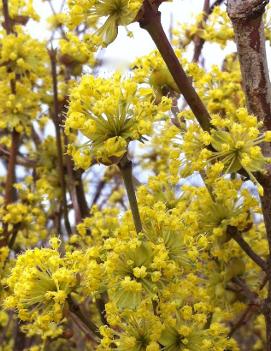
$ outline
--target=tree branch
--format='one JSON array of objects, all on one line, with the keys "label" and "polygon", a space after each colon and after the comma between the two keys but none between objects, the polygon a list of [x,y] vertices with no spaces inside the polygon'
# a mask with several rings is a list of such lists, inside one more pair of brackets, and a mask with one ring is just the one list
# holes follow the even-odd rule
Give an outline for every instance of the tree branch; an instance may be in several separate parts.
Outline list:
[{"label": "tree branch", "polygon": [[226,0],[216,0],[212,5],[209,10],[209,15],[214,11],[215,7],[219,6]]},{"label": "tree branch", "polygon": [[[204,28],[204,25],[207,21],[209,17],[213,12],[216,7],[221,5],[224,1],[225,0],[218,0],[213,3],[211,7],[210,4],[210,0],[204,0],[203,11],[203,18],[201,22],[199,23],[198,27],[200,30]],[[196,35],[194,39],[194,52],[192,61],[194,62],[198,62],[200,56],[204,45],[206,40],[202,38],[197,35]]]},{"label": "tree branch", "polygon": [[[14,128],[11,135],[12,141],[10,155],[8,162],[8,166],[7,171],[5,189],[5,195],[4,202],[5,206],[6,206],[16,200],[16,192],[13,186],[16,180],[16,173],[15,175],[16,167],[16,163],[20,140],[20,135]],[[8,0],[2,0],[3,7],[4,23],[5,30],[8,35],[13,32],[12,21],[11,21],[9,13]],[[7,225],[5,225],[4,230],[3,237],[0,238],[0,247],[7,245],[8,241],[8,232]],[[15,95],[16,93],[16,82],[13,78],[10,81],[10,89],[12,94]]]},{"label": "tree branch", "polygon": [[68,215],[68,211],[66,195],[66,184],[64,171],[63,156],[61,133],[59,125],[58,117],[59,113],[58,98],[57,77],[56,64],[56,50],[52,49],[48,52],[51,60],[51,66],[53,85],[54,107],[53,118],[56,134],[56,138],[58,158],[59,176],[61,185],[62,193],[62,200],[64,219],[65,227],[69,236],[72,232],[71,227],[69,221]]},{"label": "tree branch", "polygon": [[104,178],[101,178],[96,188],[96,190],[93,198],[92,203],[90,207],[92,208],[98,201],[106,184],[106,182]]},{"label": "tree branch", "polygon": [[12,141],[11,148],[9,152],[8,166],[6,178],[5,191],[5,204],[6,206],[15,200],[15,191],[13,187],[16,178],[15,174],[15,170],[18,151],[19,148],[20,134],[14,130],[12,132]]},{"label": "tree branch", "polygon": [[[239,329],[243,326],[247,324],[252,317],[256,312],[260,312],[260,308],[263,308],[262,303],[258,303],[261,302],[256,300],[248,304],[247,308],[245,310],[241,315],[239,319],[235,322],[237,323],[232,324],[230,331],[228,334],[228,338],[231,338],[236,332]],[[267,277],[266,275],[260,285],[259,290],[260,291],[263,289],[267,282]]]},{"label": "tree branch", "polygon": [[265,129],[271,130],[271,89],[269,77],[265,44],[264,26],[262,17],[266,5],[268,1],[262,0],[250,0],[246,1],[238,0],[229,0],[227,10],[233,25],[238,54],[240,62],[243,81],[243,87],[249,112],[255,115],[260,120],[264,122]]},{"label": "tree branch", "polygon": [[4,23],[4,27],[6,31],[7,34],[11,34],[13,31],[12,22],[10,18],[8,4],[8,0],[2,0],[3,7]]},{"label": "tree branch", "polygon": [[[204,45],[205,41],[204,39],[197,35],[196,35],[194,39],[194,52],[192,61],[194,62],[198,62],[200,56]],[[210,14],[210,0],[204,0],[203,11],[203,17],[198,26],[198,30],[202,30]]]},{"label": "tree branch", "polygon": [[237,323],[233,324],[228,334],[228,338],[230,338],[235,334],[237,330],[246,325],[254,314],[259,308],[259,305],[249,304],[236,322]]},{"label": "tree branch", "polygon": [[142,10],[138,20],[141,27],[149,33],[157,47],[169,70],[177,85],[198,121],[202,128],[206,131],[210,131],[210,116],[202,101],[193,87],[191,81],[187,76],[180,63],[165,33],[161,23],[161,14],[158,10],[158,6],[151,0],[144,0],[144,2]]},{"label": "tree branch", "polygon": [[136,198],[135,191],[133,183],[132,170],[132,162],[127,159],[127,156],[123,156],[125,157],[119,162],[118,166],[122,175],[126,190],[134,222],[135,227],[137,232],[138,233],[142,232],[142,225],[138,207],[137,199]]},{"label": "tree branch", "polygon": [[70,312],[74,314],[87,328],[93,334],[100,339],[102,337],[97,326],[90,320],[86,318],[79,307],[71,296],[69,296],[68,299],[68,301]]},{"label": "tree branch", "polygon": [[231,226],[228,226],[227,231],[231,238],[233,238],[248,256],[264,271],[267,271],[267,265],[265,261],[257,254],[254,251],[250,246],[243,238],[235,227]]},{"label": "tree branch", "polygon": [[[249,112],[257,117],[258,120],[263,122],[264,130],[271,130],[271,88],[268,70],[265,42],[263,16],[268,0],[228,0],[227,9],[234,28],[236,44],[241,67],[243,82],[243,87]],[[270,164],[265,175],[258,174],[257,177],[264,189],[264,194],[261,198],[262,209],[269,248],[269,253],[267,274],[269,282],[268,294],[263,311],[265,318],[266,325],[267,351],[271,351],[271,255],[271,188],[270,181],[271,175]],[[271,157],[271,143],[265,143],[261,145],[264,156]]]}]

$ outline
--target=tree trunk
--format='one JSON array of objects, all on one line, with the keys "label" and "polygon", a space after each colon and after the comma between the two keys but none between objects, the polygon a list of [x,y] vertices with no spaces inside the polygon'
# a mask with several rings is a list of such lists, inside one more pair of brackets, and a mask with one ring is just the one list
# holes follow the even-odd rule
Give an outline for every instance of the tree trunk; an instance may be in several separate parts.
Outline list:
[{"label": "tree trunk", "polygon": [[[235,38],[241,69],[243,82],[242,83],[246,98],[247,107],[249,112],[257,117],[258,120],[263,122],[263,130],[271,130],[271,89],[267,62],[263,18],[263,14],[268,1],[264,0],[228,0],[227,8],[229,16],[232,22],[235,34]],[[269,282],[268,295],[263,307],[263,311],[266,323],[266,350],[271,351],[271,258],[271,182],[271,171],[270,166],[266,169],[266,174],[257,176],[264,189],[264,194],[261,198],[263,216],[266,229],[266,233],[269,246],[269,254],[267,274]],[[271,157],[271,148],[270,143],[265,143],[261,145],[263,153],[267,157]]]}]

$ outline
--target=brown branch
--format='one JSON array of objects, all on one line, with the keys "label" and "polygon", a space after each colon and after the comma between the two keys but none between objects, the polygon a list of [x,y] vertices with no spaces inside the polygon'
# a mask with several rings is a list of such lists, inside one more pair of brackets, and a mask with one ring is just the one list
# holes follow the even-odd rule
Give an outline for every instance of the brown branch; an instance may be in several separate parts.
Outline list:
[{"label": "brown branch", "polygon": [[[66,154],[66,164],[67,170],[68,180],[70,187],[70,194],[74,209],[75,213],[75,220],[77,224],[79,223],[90,214],[88,205],[85,194],[82,177],[84,171],[80,170],[75,170],[74,163],[70,155]],[[63,120],[65,115],[66,115],[68,104],[63,104],[60,111],[61,121]],[[67,84],[70,79],[70,70],[68,66],[65,67],[64,76],[65,81]],[[68,138],[64,133],[64,146],[66,151],[68,143]],[[68,97],[65,97],[65,101],[68,101]]]},{"label": "brown branch", "polygon": [[59,174],[62,192],[62,202],[64,218],[65,227],[69,235],[72,234],[71,226],[70,225],[68,215],[68,211],[66,195],[66,185],[64,169],[63,158],[62,142],[61,137],[61,133],[58,118],[59,114],[58,97],[57,78],[56,63],[56,50],[52,49],[49,52],[51,63],[53,86],[54,105],[53,120],[54,124],[56,133],[56,140],[57,146],[58,160]]},{"label": "brown branch", "polygon": [[259,308],[259,305],[249,304],[238,320],[237,320],[235,324],[233,324],[228,334],[228,338],[231,338],[236,332],[238,330],[243,326],[247,325],[247,324],[252,317]]},{"label": "brown branch", "polygon": [[234,277],[233,279],[232,277],[232,282],[237,285],[240,289],[239,292],[243,294],[248,300],[249,302],[257,305],[261,305],[261,302],[258,296],[258,294],[251,290],[247,284],[242,278],[238,277]]},{"label": "brown branch", "polygon": [[1,328],[2,330],[1,329],[0,341],[0,345],[4,345],[5,339],[6,339],[8,335],[8,331],[13,320],[14,316],[13,317],[13,312],[11,311],[9,312],[8,313],[8,320],[5,326]]},{"label": "brown branch", "polygon": [[96,188],[96,190],[92,201],[91,208],[97,203],[99,199],[106,184],[106,181],[102,178],[99,182]]},{"label": "brown branch", "polygon": [[[194,39],[194,53],[192,61],[194,62],[198,62],[200,56],[205,42],[205,39],[204,39],[197,35]],[[198,29],[201,30],[204,28],[204,24],[205,24],[210,14],[210,0],[204,0],[203,11],[203,17],[198,26]]]},{"label": "brown branch", "polygon": [[[71,198],[74,211],[75,209],[75,219],[77,224],[81,222],[84,218],[89,216],[90,212],[89,213],[89,208],[86,200],[84,188],[82,178],[82,171],[74,169],[74,164],[72,159],[70,155],[66,155],[66,159],[67,173],[69,181]],[[66,136],[65,138],[65,146],[68,142]]]},{"label": "brown branch", "polygon": [[[239,319],[237,320],[235,324],[233,324],[228,334],[228,338],[230,338],[235,334],[237,330],[246,325],[256,312],[260,312],[263,306],[262,302],[258,299],[258,295],[252,292],[252,294],[255,294],[255,300],[252,299],[251,303],[249,303],[245,310],[241,315]],[[265,276],[261,284],[260,283],[259,291],[261,291],[264,287],[267,281],[266,276]]]},{"label": "brown branch", "polygon": [[226,0],[216,0],[212,5],[209,10],[209,15],[213,12],[216,7],[221,5]]},{"label": "brown branch", "polygon": [[[203,9],[203,17],[199,24],[198,25],[198,30],[202,30],[209,17],[213,12],[216,6],[219,6],[225,0],[216,0],[210,8],[210,0],[204,0]],[[193,56],[192,61],[196,63],[198,62],[204,46],[206,40],[198,35],[195,35],[193,39],[194,43],[194,52]],[[187,104],[185,100],[181,109],[183,111]],[[189,44],[188,42],[187,45]]]},{"label": "brown branch", "polygon": [[124,156],[122,160],[119,162],[118,166],[120,170],[123,179],[127,194],[130,206],[136,231],[138,233],[142,232],[142,225],[139,210],[133,182],[132,169],[132,161],[128,160],[127,156]]},{"label": "brown branch", "polygon": [[261,182],[264,188],[264,195],[265,196],[261,197],[262,210],[266,231],[267,238],[269,247],[268,268],[267,272],[268,286],[268,294],[264,304],[263,311],[265,318],[266,325],[267,345],[267,351],[271,351],[271,188],[270,175],[269,178],[265,175],[263,175],[264,181],[265,182]]},{"label": "brown branch", "polygon": [[32,138],[34,142],[34,143],[36,146],[37,147],[41,144],[41,140],[38,134],[32,125],[31,134]]},{"label": "brown branch", "polygon": [[247,255],[264,271],[267,271],[267,265],[265,261],[257,254],[243,238],[240,234],[236,227],[230,226],[228,226],[227,231],[231,238],[233,238]]},{"label": "brown branch", "polygon": [[68,179],[68,186],[70,189],[70,194],[73,208],[75,212],[75,220],[76,224],[79,224],[82,220],[82,215],[81,211],[80,206],[77,195],[75,182],[74,177],[74,173],[72,160],[70,156],[71,155],[65,155],[67,171]]},{"label": "brown branch", "polygon": [[[15,163],[19,165],[21,165],[27,168],[32,168],[36,166],[36,161],[28,158],[21,154],[18,154]],[[5,159],[7,159],[11,157],[11,152],[0,145],[0,156],[4,158]]]},{"label": "brown branch", "polygon": [[[72,159],[70,155],[66,154],[65,156],[67,172],[68,179],[67,183],[69,188],[72,204],[73,208],[75,212],[75,221],[78,225],[82,220],[84,218],[88,216],[89,212],[88,206],[86,201],[82,183],[81,172],[74,170],[74,164]],[[64,145],[66,150],[68,143],[68,139],[66,135],[64,135]]]},{"label": "brown branch", "polygon": [[[264,130],[271,130],[271,88],[268,69],[265,42],[263,16],[268,0],[228,0],[227,7],[228,13],[233,25],[243,80],[243,88],[245,93],[247,106],[250,113],[256,116],[258,120],[263,122]],[[271,186],[270,182],[271,176],[271,171],[269,166],[265,175],[257,175],[258,179],[262,185],[264,190],[264,194],[261,198],[262,209],[269,248],[269,252],[267,276],[269,281],[268,294],[263,310],[266,324],[266,350],[271,351],[271,255]],[[262,146],[263,154],[268,157],[271,157],[271,143],[266,143]]]},{"label": "brown branch", "polygon": [[109,300],[108,299],[106,294],[104,292],[101,297],[96,300],[96,306],[98,310],[100,315],[101,321],[104,325],[109,325],[109,324],[106,317],[105,301]]},{"label": "brown branch", "polygon": [[11,148],[9,152],[9,156],[7,173],[6,177],[5,194],[5,205],[9,204],[15,200],[15,192],[13,186],[14,183],[16,178],[15,173],[16,162],[19,146],[20,134],[14,130],[12,132],[12,141]]},{"label": "brown branch", "polygon": [[151,0],[144,0],[143,7],[138,19],[140,26],[148,32],[152,38],[165,62],[177,85],[198,121],[202,128],[206,131],[210,131],[210,116],[202,101],[193,87],[191,81],[187,76],[180,63],[165,33],[161,23],[161,14],[158,10],[158,6],[154,4]]},{"label": "brown branch", "polygon": [[[193,39],[194,45],[194,52],[192,60],[194,62],[198,62],[200,56],[204,45],[206,40],[198,35],[197,34],[193,36],[192,35],[191,39],[184,43],[180,43],[183,48],[190,44]],[[203,16],[202,20],[198,23],[197,28],[198,30],[202,30],[209,17],[213,12],[216,7],[220,5],[225,1],[223,0],[218,0],[213,3],[211,7],[210,4],[210,0],[204,0],[203,9]]]},{"label": "brown branch", "polygon": [[[218,0],[213,3],[211,7],[210,4],[210,0],[204,0],[203,11],[203,17],[201,22],[199,24],[197,29],[202,30],[209,17],[213,12],[216,7],[221,5],[224,1],[225,0]],[[201,36],[196,35],[194,38],[194,52],[192,60],[194,62],[198,62],[200,56],[204,45],[205,43],[205,39],[200,37]]]},{"label": "brown branch", "polygon": [[[14,200],[15,196],[13,185],[15,181],[16,176],[15,175],[16,159],[19,147],[19,141],[20,137],[19,133],[13,130],[11,135],[12,141],[9,160],[8,162],[8,166],[6,179],[5,192],[5,197],[4,201],[6,206]],[[4,23],[5,30],[8,35],[13,32],[12,23],[9,13],[8,0],[2,0],[3,7]],[[10,82],[10,87],[12,94],[16,95],[16,82],[12,79]]]},{"label": "brown branch", "polygon": [[246,98],[247,105],[249,112],[255,115],[259,120],[263,121],[266,129],[271,131],[271,89],[268,70],[265,42],[263,15],[265,7],[268,1],[262,0],[250,0],[246,1],[238,0],[229,0],[227,9],[234,28],[236,45],[241,67],[243,82],[243,86]]},{"label": "brown branch", "polygon": [[68,303],[71,314],[72,313],[84,324],[91,333],[100,339],[102,337],[97,326],[89,319],[83,314],[80,308],[71,296],[69,296],[68,299]]},{"label": "brown branch", "polygon": [[84,188],[82,177],[82,171],[78,170],[74,170],[74,175],[76,190],[76,192],[79,204],[82,217],[83,218],[88,217],[90,213],[89,210],[88,204],[86,198]]},{"label": "brown branch", "polygon": [[26,345],[27,338],[26,334],[22,332],[21,327],[21,323],[19,319],[16,319],[15,324],[15,331],[14,340],[13,351],[21,351],[25,349]]},{"label": "brown branch", "polygon": [[8,0],[2,0],[3,7],[4,23],[4,27],[6,31],[7,34],[11,34],[13,31],[12,22],[10,18],[8,4]]},{"label": "brown branch", "polygon": [[[16,199],[16,192],[13,185],[16,180],[16,164],[17,154],[19,149],[20,135],[14,128],[11,135],[12,140],[11,145],[10,156],[8,161],[8,165],[6,178],[4,203],[5,207]],[[4,21],[4,25],[7,35],[13,33],[12,21],[11,21],[9,13],[8,0],[2,0],[3,8]],[[8,241],[8,231],[7,226],[5,223],[3,235],[0,239],[0,247],[7,245]],[[13,78],[10,82],[11,93],[14,95],[16,94],[16,82]]]}]

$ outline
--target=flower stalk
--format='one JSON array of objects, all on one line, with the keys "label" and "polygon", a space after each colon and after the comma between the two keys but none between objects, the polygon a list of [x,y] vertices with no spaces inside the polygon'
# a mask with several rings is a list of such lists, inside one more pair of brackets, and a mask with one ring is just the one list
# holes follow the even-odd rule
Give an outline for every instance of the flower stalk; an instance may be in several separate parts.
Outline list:
[{"label": "flower stalk", "polygon": [[56,63],[56,51],[52,49],[48,52],[51,60],[51,66],[53,85],[54,106],[54,110],[52,114],[54,126],[55,126],[58,157],[58,161],[59,173],[60,180],[62,192],[62,201],[64,217],[65,228],[70,236],[72,232],[68,216],[68,209],[66,195],[66,186],[64,170],[63,157],[62,146],[61,133],[58,120],[59,109],[58,102],[57,80]]},{"label": "flower stalk", "polygon": [[89,319],[85,317],[80,308],[76,303],[73,298],[69,295],[68,299],[68,303],[70,311],[73,314],[85,325],[90,332],[96,336],[96,337],[101,338],[101,334],[100,334],[97,326]]},{"label": "flower stalk", "polygon": [[138,233],[142,232],[142,225],[139,211],[138,206],[137,200],[133,183],[132,172],[132,162],[128,160],[126,156],[119,162],[118,166],[119,168],[122,176],[127,193],[128,198],[133,218],[135,227],[137,232]]}]

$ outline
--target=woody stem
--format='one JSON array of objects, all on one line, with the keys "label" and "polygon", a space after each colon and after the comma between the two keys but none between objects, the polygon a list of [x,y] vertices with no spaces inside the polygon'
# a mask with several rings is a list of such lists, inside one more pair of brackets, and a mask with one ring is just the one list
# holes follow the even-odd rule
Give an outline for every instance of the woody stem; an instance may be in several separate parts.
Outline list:
[{"label": "woody stem", "polygon": [[186,74],[173,49],[166,35],[161,22],[161,14],[158,10],[158,7],[150,0],[145,0],[143,7],[143,16],[139,20],[140,27],[147,31],[150,35],[160,53],[179,89],[195,116],[203,130],[208,131],[209,133],[211,127],[210,120],[210,116],[204,104],[192,85],[191,81]]},{"label": "woody stem", "polygon": [[140,216],[138,206],[137,200],[133,183],[132,170],[132,162],[130,161],[125,157],[122,159],[118,165],[119,168],[122,176],[127,193],[128,198],[136,230],[137,233],[142,232],[142,225]]}]

